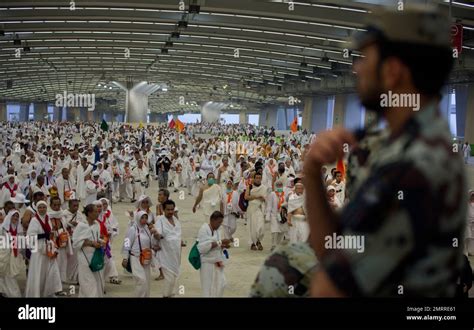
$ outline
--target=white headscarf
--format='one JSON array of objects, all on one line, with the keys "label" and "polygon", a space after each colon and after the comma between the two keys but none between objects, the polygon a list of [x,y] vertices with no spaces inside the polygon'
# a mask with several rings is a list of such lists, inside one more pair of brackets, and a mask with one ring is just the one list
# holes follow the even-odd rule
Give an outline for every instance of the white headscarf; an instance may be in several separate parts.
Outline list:
[{"label": "white headscarf", "polygon": [[45,216],[41,216],[38,211],[38,209],[39,205],[44,204],[47,208],[48,206],[48,205],[45,201],[42,200],[38,201],[35,205],[36,209],[36,213],[41,219],[42,221],[46,215]]},{"label": "white headscarf", "polygon": [[146,195],[141,195],[138,199],[138,201],[136,203],[136,207],[141,210],[141,204],[144,200],[148,200],[149,204],[149,207],[153,206],[153,205],[152,201],[150,197]]},{"label": "white headscarf", "polygon": [[145,227],[143,226],[147,227],[146,226],[145,224],[144,226],[140,224],[140,220],[143,215],[149,215],[145,212],[143,211],[139,211],[137,212],[136,212],[134,220],[134,224],[138,227]]},{"label": "white headscarf", "polygon": [[112,211],[110,202],[109,201],[107,198],[100,198],[99,200],[102,204],[104,200],[105,202],[106,200],[107,206],[107,210],[103,210],[103,211],[107,211],[108,210]]},{"label": "white headscarf", "polygon": [[[10,230],[11,224],[11,220],[14,214],[18,214],[20,217],[20,214],[18,210],[14,209],[9,211],[4,220],[1,227],[6,231],[8,232]],[[20,219],[19,219],[16,225],[17,234],[20,234],[18,233],[23,232],[23,228],[20,224]]]}]

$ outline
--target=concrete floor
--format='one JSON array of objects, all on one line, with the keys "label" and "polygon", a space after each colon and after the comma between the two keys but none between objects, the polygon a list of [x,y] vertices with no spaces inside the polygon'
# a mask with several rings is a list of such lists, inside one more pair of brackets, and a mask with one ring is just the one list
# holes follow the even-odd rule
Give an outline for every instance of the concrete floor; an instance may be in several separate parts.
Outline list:
[{"label": "concrete floor", "polygon": [[[227,285],[224,295],[226,297],[243,297],[248,296],[250,287],[253,282],[262,263],[269,252],[271,241],[269,224],[266,224],[265,235],[263,242],[264,251],[251,251],[248,246],[248,229],[243,220],[239,220],[237,232],[234,237],[239,239],[240,243],[239,247],[230,248],[230,258],[225,270]],[[183,231],[182,236],[187,245],[182,251],[181,267],[182,273],[179,279],[181,297],[197,297],[201,295],[199,271],[194,270],[187,260],[188,254],[200,227],[204,222],[204,217],[199,209],[196,214],[192,214],[192,206],[195,199],[188,195],[185,188],[184,194],[172,192],[171,197],[177,204]],[[113,205],[113,211],[120,224],[120,230],[119,239],[114,240],[112,250],[120,277],[123,281],[121,285],[106,284],[106,297],[132,297],[134,290],[134,281],[132,276],[124,275],[121,263],[121,247],[123,238],[127,228],[128,220],[125,215],[126,211],[134,209],[130,203],[118,203]],[[151,285],[151,297],[161,297],[162,287],[162,281],[157,281],[153,279]],[[155,204],[157,197],[157,184],[155,180],[147,191]],[[469,187],[474,189],[474,166],[466,166],[469,180]],[[25,286],[25,277],[19,279],[22,290]],[[474,257],[470,256],[470,262],[474,269]],[[469,294],[474,298],[474,288]],[[65,286],[64,290],[70,290],[70,286]],[[184,195],[184,199],[178,199]]]}]

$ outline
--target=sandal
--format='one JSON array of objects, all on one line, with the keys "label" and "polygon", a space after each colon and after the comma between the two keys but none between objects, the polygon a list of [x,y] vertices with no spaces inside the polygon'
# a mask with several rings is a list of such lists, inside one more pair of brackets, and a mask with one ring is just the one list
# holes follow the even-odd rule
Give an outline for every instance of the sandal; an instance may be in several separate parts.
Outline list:
[{"label": "sandal", "polygon": [[64,297],[69,295],[64,291],[58,291],[60,292],[56,292],[55,295],[55,296],[60,297]]},{"label": "sandal", "polygon": [[122,281],[115,277],[111,278],[110,277],[110,282],[111,284],[115,284],[119,285],[123,282]]},{"label": "sandal", "polygon": [[161,273],[160,276],[155,279],[157,281],[164,280],[164,277]]},{"label": "sandal", "polygon": [[257,249],[256,245],[254,244],[251,245],[251,250],[256,251]]}]

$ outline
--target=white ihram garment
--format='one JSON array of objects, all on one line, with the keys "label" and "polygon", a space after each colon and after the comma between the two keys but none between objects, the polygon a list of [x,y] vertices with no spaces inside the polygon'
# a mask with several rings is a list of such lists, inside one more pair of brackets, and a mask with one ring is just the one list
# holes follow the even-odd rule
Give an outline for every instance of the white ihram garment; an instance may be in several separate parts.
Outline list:
[{"label": "white ihram garment", "polygon": [[161,235],[160,244],[161,249],[159,252],[159,258],[164,277],[165,277],[164,281],[163,294],[164,297],[170,297],[175,294],[176,284],[180,273],[181,251],[182,234],[181,233],[181,225],[179,221],[176,217],[173,217],[174,223],[174,227],[165,216],[159,216],[157,220],[155,227]]},{"label": "white ihram garment", "polygon": [[88,268],[96,248],[88,246],[83,248],[84,240],[98,241],[100,237],[100,232],[99,225],[96,220],[91,227],[88,223],[79,222],[73,234],[73,247],[76,252],[78,260],[78,267],[79,293],[79,297],[104,297],[104,286],[102,272],[104,270],[93,272]]},{"label": "white ihram garment", "polygon": [[203,192],[202,198],[201,205],[203,209],[204,218],[205,222],[208,222],[212,213],[215,211],[220,211],[221,200],[222,198],[222,193],[220,187],[216,183],[211,186],[206,188]]},{"label": "white ihram garment", "polygon": [[[289,231],[290,241],[291,243],[302,242],[306,242],[309,236],[309,226],[306,220],[305,215],[292,215],[291,219],[292,225]],[[305,209],[304,205],[305,199],[305,195],[299,195],[293,194],[288,201],[288,214],[300,208]]]},{"label": "white ihram garment", "polygon": [[[38,248],[36,252],[32,250],[29,265],[25,294],[26,297],[47,297],[51,296],[55,293],[61,291],[62,287],[59,269],[57,259],[50,259],[46,253],[46,243],[45,239],[38,239],[37,247]],[[35,215],[31,220],[26,234],[33,239],[33,237],[45,233],[39,221]],[[50,227],[52,225],[48,219]]]},{"label": "white ihram garment", "polygon": [[[259,199],[256,199],[249,201],[247,211],[247,221],[249,226],[250,240],[252,244],[256,244],[262,241],[264,236],[264,222],[265,217],[264,213],[265,207],[265,203]],[[250,191],[250,196],[263,197],[266,199],[268,190],[267,187],[262,184],[259,186],[252,186],[252,189]]]},{"label": "white ihram garment", "polygon": [[134,217],[139,219],[129,228],[125,238],[123,250],[123,256],[126,260],[130,253],[130,259],[132,272],[135,282],[135,288],[134,297],[150,297],[150,292],[151,268],[151,264],[143,265],[140,262],[140,251],[144,249],[150,249],[156,244],[156,240],[152,236],[147,226],[140,225],[139,220],[144,213],[146,212],[141,211]]},{"label": "white ihram garment", "polygon": [[[222,248],[219,246],[212,248],[212,244],[213,242],[217,243],[220,239],[219,231],[212,231],[209,224],[205,223],[201,227],[198,234],[198,244],[197,246],[200,253],[201,262],[200,275],[202,294],[203,297],[222,297],[223,295],[226,284],[226,279],[224,273],[224,256],[222,252]],[[220,267],[215,263],[221,263]]]},{"label": "white ihram garment", "polygon": [[[223,224],[224,238],[231,239],[236,231],[237,227],[237,218],[236,214],[238,214],[239,210],[238,202],[240,197],[237,191],[231,191],[230,193],[228,192],[224,193],[222,198],[222,202],[224,206],[224,215]],[[229,199],[229,194],[231,195]]]}]

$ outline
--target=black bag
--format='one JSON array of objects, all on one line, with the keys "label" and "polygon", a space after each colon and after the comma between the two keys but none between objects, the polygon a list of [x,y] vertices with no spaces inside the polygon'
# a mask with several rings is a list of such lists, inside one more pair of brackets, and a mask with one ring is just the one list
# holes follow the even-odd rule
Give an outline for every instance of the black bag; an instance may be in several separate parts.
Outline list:
[{"label": "black bag", "polygon": [[[239,208],[243,211],[241,212],[246,212],[248,207],[248,202],[245,198],[246,189],[240,194],[239,199],[239,204],[238,202]],[[252,185],[250,185],[249,188],[250,191],[252,189]]]},{"label": "black bag", "polygon": [[280,215],[280,223],[283,224],[287,222],[288,220],[288,213],[287,206],[283,205],[281,206]]},{"label": "black bag", "polygon": [[128,257],[127,267],[125,269],[130,273],[132,273],[131,262],[131,258],[130,253]]}]

